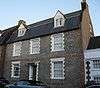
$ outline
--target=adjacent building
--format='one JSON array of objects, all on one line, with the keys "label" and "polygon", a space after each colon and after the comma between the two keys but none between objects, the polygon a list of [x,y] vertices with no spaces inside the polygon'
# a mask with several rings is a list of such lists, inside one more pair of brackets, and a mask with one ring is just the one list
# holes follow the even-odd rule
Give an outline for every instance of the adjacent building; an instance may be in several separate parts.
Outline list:
[{"label": "adjacent building", "polygon": [[9,28],[3,31],[1,31],[0,42],[0,76],[5,78],[11,82],[14,82],[22,79],[42,81],[43,83],[47,85],[51,88],[83,88],[84,84],[85,77],[84,66],[84,50],[86,50],[89,42],[90,38],[94,36],[93,29],[89,13],[88,6],[85,0],[83,0],[81,4],[81,10],[66,14],[64,14],[59,11],[58,10],[54,17],[35,23],[28,25],[27,25],[25,21],[21,20],[20,20],[16,26]]},{"label": "adjacent building", "polygon": [[[87,70],[86,68],[87,66],[86,61],[87,63],[87,61],[91,63],[89,65],[90,69],[89,67],[90,75],[89,73],[90,77],[90,81],[95,81],[96,83],[100,83],[100,36],[95,36],[97,37],[92,37],[90,40],[89,44],[87,48],[87,51],[86,49],[84,53],[85,57],[85,70],[86,76],[84,77],[87,77],[87,72],[86,74]],[[86,80],[85,81],[87,82],[87,78],[85,78]]]}]

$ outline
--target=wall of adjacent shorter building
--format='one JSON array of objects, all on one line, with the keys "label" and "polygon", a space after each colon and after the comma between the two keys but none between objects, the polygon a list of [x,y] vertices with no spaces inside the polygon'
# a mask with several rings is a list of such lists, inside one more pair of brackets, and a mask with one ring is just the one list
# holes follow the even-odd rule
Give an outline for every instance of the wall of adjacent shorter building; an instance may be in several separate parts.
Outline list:
[{"label": "wall of adjacent shorter building", "polygon": [[93,65],[93,61],[98,60],[100,60],[100,48],[96,49],[93,49],[87,50],[84,52],[85,60],[84,59],[85,67],[85,83],[87,81],[86,76],[87,76],[86,71],[87,71],[86,66],[86,62],[89,61],[90,62],[90,66],[89,64],[90,68],[90,74],[91,80],[90,78],[91,81],[94,80],[95,75],[96,76],[100,76],[100,69],[94,69]]},{"label": "wall of adjacent shorter building", "polygon": [[6,45],[1,45],[0,48],[0,77],[3,77],[4,71],[4,65],[5,59],[6,49]]},{"label": "wall of adjacent shorter building", "polygon": [[0,46],[0,76],[1,78],[1,73],[2,65],[1,67],[2,63],[1,65],[2,61],[1,56],[2,50],[2,46]]},{"label": "wall of adjacent shorter building", "polygon": [[[32,63],[39,61],[39,63],[38,80],[43,82],[43,83],[47,84],[51,86],[51,88],[81,88],[80,85],[81,87],[84,83],[84,70],[83,54],[82,47],[81,34],[79,29],[71,31],[65,32],[64,31],[64,36],[65,46],[64,44],[65,49],[64,51],[52,52],[51,51],[51,36],[48,36],[40,37],[40,53],[38,54],[30,54],[30,40],[22,41],[22,45],[21,52],[20,56],[17,56],[13,57],[13,44],[8,44],[7,47],[6,52],[5,65],[4,72],[4,77],[10,81],[13,82],[17,80],[24,79],[28,79],[28,63]],[[65,67],[64,70],[65,68],[64,74],[65,72],[65,79],[55,80],[50,78],[51,74],[51,68],[50,59],[54,59],[52,58],[65,58],[65,64],[64,62]],[[11,75],[11,62],[13,61],[20,61],[20,78],[12,78]]]}]

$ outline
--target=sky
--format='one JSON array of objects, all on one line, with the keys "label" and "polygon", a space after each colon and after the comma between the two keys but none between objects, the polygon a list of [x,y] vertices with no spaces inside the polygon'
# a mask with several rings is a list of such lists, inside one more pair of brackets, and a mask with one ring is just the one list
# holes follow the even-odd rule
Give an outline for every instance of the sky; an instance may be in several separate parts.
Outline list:
[{"label": "sky", "polygon": [[[13,26],[17,25],[19,20],[25,20],[27,25],[30,24],[43,20],[53,17],[54,17],[57,11],[58,10],[59,10],[64,14],[70,13],[71,12],[76,11],[81,9],[81,0],[0,0],[0,30],[3,30]],[[87,0],[88,6],[89,4],[89,9],[92,22],[94,28],[94,32],[96,36],[99,36],[100,34],[99,24],[100,18],[100,10],[99,12],[100,6],[100,0]]]}]

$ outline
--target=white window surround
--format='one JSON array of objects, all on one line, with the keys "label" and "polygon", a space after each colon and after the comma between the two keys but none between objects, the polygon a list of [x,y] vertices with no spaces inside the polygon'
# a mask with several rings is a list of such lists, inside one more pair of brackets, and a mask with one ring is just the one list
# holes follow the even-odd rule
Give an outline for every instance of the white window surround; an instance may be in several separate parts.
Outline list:
[{"label": "white window surround", "polygon": [[[20,76],[20,61],[15,61],[11,63],[11,77],[15,78],[19,78]],[[18,74],[17,76],[13,75],[16,73],[14,73],[16,69],[16,67],[18,71],[17,75]],[[17,65],[19,66],[14,66]]]},{"label": "white window surround", "polygon": [[58,27],[64,26],[65,20],[65,18],[63,14],[59,11],[58,10],[54,18],[54,26],[55,28]]},{"label": "white window surround", "polygon": [[36,39],[31,39],[30,42],[30,54],[39,54],[40,52],[40,38],[34,38]]},{"label": "white window surround", "polygon": [[[51,66],[50,64],[51,68],[51,73],[49,74],[51,74],[50,78],[53,79],[65,79],[65,71],[64,73],[65,69],[64,70],[65,64],[64,66],[65,60],[64,62],[65,58],[52,58],[51,61]],[[62,72],[63,76],[61,77],[54,77],[54,62],[61,62],[62,60],[63,64],[63,74]]]},{"label": "white window surround", "polygon": [[20,37],[24,35],[26,31],[27,30],[23,24],[21,24],[18,29],[18,37]]},{"label": "white window surround", "polygon": [[13,56],[20,56],[22,44],[22,42],[17,42],[13,44]]},{"label": "white window surround", "polygon": [[36,81],[38,81],[39,71],[39,65],[40,61],[38,61],[36,62],[35,63],[37,67],[36,70]]},{"label": "white window surround", "polygon": [[58,51],[64,51],[64,34],[62,33],[57,33],[59,34],[55,34],[51,35],[51,52],[52,52],[55,51],[53,52]]}]

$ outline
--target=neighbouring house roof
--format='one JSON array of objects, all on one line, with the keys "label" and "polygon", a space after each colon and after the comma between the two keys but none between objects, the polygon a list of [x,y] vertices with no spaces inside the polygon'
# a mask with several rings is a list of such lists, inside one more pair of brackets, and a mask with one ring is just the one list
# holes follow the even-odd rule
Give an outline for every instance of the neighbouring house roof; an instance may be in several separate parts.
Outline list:
[{"label": "neighbouring house roof", "polygon": [[3,44],[17,42],[19,41],[31,39],[37,37],[48,35],[61,32],[65,31],[69,31],[74,30],[80,27],[81,21],[81,15],[82,11],[80,10],[78,11],[77,11],[67,14],[64,15],[66,19],[65,24],[63,27],[54,28],[54,19],[52,18],[47,19],[39,22],[28,25],[27,24],[27,29],[24,36],[18,37],[18,25],[7,29],[3,31],[2,36],[0,38],[0,44]]},{"label": "neighbouring house roof", "polygon": [[89,44],[87,48],[87,50],[91,49],[95,49],[100,48],[100,36],[94,36],[96,37],[91,37],[90,40]]}]

